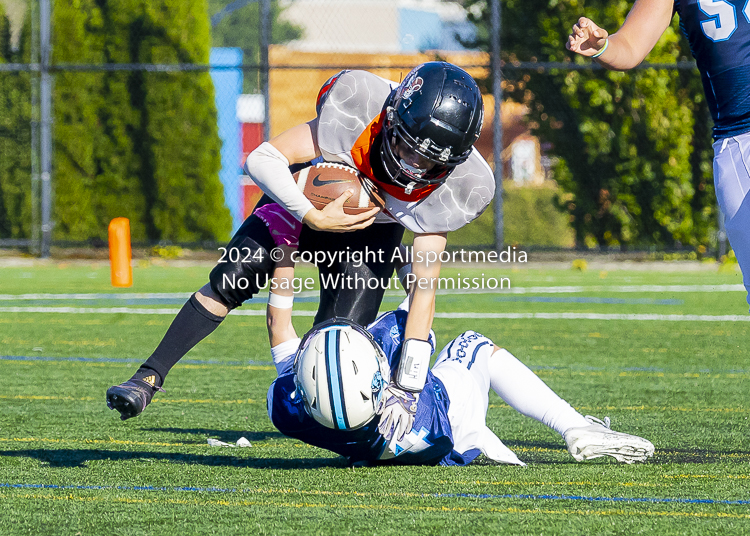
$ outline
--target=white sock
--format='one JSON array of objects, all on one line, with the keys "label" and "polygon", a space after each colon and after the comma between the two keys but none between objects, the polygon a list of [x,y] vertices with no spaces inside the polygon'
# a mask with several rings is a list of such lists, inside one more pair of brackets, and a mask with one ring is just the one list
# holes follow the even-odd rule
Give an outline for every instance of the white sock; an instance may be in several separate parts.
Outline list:
[{"label": "white sock", "polygon": [[587,426],[591,424],[579,413],[550,389],[546,384],[527,367],[505,349],[501,349],[491,356],[489,363],[490,384],[492,389],[509,405],[521,414],[534,419],[548,426],[562,435],[570,428]]}]

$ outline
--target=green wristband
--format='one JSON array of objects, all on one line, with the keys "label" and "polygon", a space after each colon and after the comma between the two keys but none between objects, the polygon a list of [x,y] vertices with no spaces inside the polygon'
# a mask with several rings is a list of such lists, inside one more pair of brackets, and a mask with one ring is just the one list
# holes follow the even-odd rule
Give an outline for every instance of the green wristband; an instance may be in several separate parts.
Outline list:
[{"label": "green wristband", "polygon": [[608,38],[606,39],[605,40],[605,44],[603,48],[594,55],[593,54],[592,59],[597,58],[600,56],[607,50],[609,42]]}]

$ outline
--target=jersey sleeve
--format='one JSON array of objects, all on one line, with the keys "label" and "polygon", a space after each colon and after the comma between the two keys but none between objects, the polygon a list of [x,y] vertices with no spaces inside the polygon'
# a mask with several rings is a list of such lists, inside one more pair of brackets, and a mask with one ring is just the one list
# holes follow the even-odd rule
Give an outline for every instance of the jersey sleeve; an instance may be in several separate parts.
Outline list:
[{"label": "jersey sleeve", "polygon": [[324,83],[319,92],[316,101],[316,114],[319,115],[322,107],[325,103],[333,87],[338,79],[344,74],[349,71],[343,70],[338,73],[330,78]]},{"label": "jersey sleeve", "polygon": [[301,338],[295,338],[271,348],[272,359],[277,370],[277,375],[281,376],[292,371],[295,356],[301,342]]}]

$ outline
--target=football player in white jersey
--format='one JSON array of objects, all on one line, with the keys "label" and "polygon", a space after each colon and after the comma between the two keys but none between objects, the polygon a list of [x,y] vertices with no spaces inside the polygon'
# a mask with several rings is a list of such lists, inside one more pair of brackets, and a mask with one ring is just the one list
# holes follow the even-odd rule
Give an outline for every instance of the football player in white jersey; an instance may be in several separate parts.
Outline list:
[{"label": "football player in white jersey", "polygon": [[[393,251],[398,248],[405,227],[414,232],[412,272],[419,283],[412,291],[403,352],[410,367],[396,372],[401,388],[419,391],[429,365],[428,335],[433,319],[436,284],[440,269],[439,254],[445,250],[447,234],[478,217],[494,197],[493,171],[473,147],[481,131],[483,116],[482,96],[474,80],[463,70],[446,62],[428,62],[413,69],[400,85],[364,71],[341,71],[323,86],[317,98],[315,119],[285,132],[263,144],[249,156],[244,169],[263,190],[296,220],[307,225],[301,236],[301,249],[344,250],[381,250],[387,262],[342,262],[318,269],[382,280],[378,288],[322,288],[316,323],[338,315],[365,326],[375,318],[386,284],[394,269]],[[251,215],[235,235],[227,248],[244,254],[218,263],[209,276],[210,282],[193,295],[180,312],[155,351],[130,380],[107,390],[107,404],[125,419],[139,415],[162,384],[167,373],[192,347],[214,330],[228,313],[258,292],[258,274],[268,275],[274,266],[268,253],[275,245],[263,221]],[[296,186],[290,167],[320,158],[353,166],[383,189],[386,207],[355,216],[343,213],[344,196],[321,210],[315,209]],[[239,279],[248,283],[243,286],[226,284]]]},{"label": "football player in white jersey", "polygon": [[[353,464],[466,465],[482,454],[499,463],[525,465],[486,425],[490,388],[514,409],[550,427],[561,435],[570,454],[578,461],[608,456],[625,463],[642,462],[654,454],[654,446],[644,438],[609,430],[609,422],[581,415],[508,351],[497,346],[489,339],[473,331],[465,332],[446,345],[424,380],[419,393],[406,391],[393,381],[401,359],[407,321],[408,299],[397,310],[381,315],[365,329],[344,319],[335,318],[314,327],[302,340],[297,337],[291,321],[293,302],[292,286],[288,282],[294,277],[294,265],[288,262],[277,265],[274,275],[278,287],[270,293],[267,315],[271,353],[279,375],[268,390],[267,406],[270,419],[276,428],[286,435],[345,456]],[[428,339],[431,354],[435,345],[434,333]]]}]

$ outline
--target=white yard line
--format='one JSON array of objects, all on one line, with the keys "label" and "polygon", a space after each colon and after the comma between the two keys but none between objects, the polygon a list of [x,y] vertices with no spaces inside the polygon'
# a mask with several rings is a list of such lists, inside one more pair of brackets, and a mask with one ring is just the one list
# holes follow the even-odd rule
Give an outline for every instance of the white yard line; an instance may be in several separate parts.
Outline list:
[{"label": "white yard line", "polygon": [[[492,295],[515,294],[568,294],[602,292],[617,293],[689,293],[746,292],[745,286],[739,284],[732,285],[643,285],[621,286],[563,286],[515,287],[503,290],[438,290],[437,294],[485,294]],[[141,299],[188,299],[192,293],[75,293],[67,294],[37,293],[35,294],[0,294],[0,301],[8,301],[23,300],[27,301],[40,300],[118,300]],[[318,296],[317,290],[295,294],[301,298],[314,297]]]},{"label": "white yard line", "polygon": [[610,321],[614,320],[635,321],[680,321],[703,322],[750,322],[750,315],[671,315],[649,314],[608,314],[586,313],[464,313],[436,313],[435,318],[470,319],[533,319],[556,320],[599,320]]},{"label": "white yard line", "polygon": [[[750,315],[690,315],[632,314],[565,313],[488,313],[466,312],[437,312],[435,318],[458,319],[520,319],[565,320],[641,321],[678,321],[701,322],[750,322]],[[0,313],[43,313],[66,314],[123,314],[146,315],[176,315],[180,309],[158,309],[121,307],[105,308],[49,307],[0,307]],[[257,309],[240,309],[232,312],[233,316],[265,316],[265,310]],[[315,311],[298,311],[292,313],[296,316],[303,316],[310,317],[315,315]]]}]

